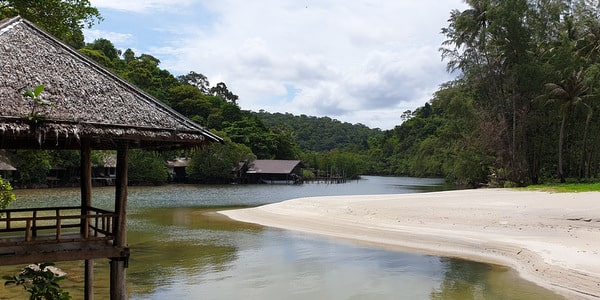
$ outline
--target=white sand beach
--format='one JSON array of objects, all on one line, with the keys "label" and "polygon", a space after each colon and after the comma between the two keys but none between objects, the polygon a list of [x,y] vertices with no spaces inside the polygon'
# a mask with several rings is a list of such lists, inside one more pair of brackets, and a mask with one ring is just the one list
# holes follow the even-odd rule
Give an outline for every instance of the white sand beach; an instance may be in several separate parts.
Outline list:
[{"label": "white sand beach", "polygon": [[600,193],[554,193],[500,189],[481,189],[414,194],[343,196],[302,198],[254,208],[224,211],[220,212],[233,219],[262,225],[306,232],[367,243],[393,249],[434,255],[456,257],[508,266],[517,270],[524,278],[564,295],[571,299],[600,299]]}]

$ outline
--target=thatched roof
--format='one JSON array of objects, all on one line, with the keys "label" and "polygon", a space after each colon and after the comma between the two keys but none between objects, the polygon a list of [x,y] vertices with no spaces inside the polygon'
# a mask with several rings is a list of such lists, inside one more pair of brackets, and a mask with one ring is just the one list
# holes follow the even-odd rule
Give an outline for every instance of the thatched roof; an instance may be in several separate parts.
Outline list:
[{"label": "thatched roof", "polygon": [[293,172],[295,168],[299,166],[302,167],[304,166],[300,160],[254,160],[249,166],[247,173],[252,174],[289,174]]},{"label": "thatched roof", "polygon": [[[125,140],[130,142],[130,148],[176,148],[197,146],[210,142],[221,142],[220,138],[181,115],[151,96],[130,84],[23,18],[16,17],[0,21],[0,148],[40,148],[79,149],[82,139],[90,140],[93,149],[114,149],[119,141]],[[24,89],[32,89],[40,85],[45,85],[42,98],[54,103],[55,107],[45,107],[40,111],[44,121],[34,124],[26,118],[32,112],[33,100],[23,96]]]},{"label": "thatched roof", "polygon": [[0,160],[0,171],[13,171],[18,170],[15,167],[7,163]]}]

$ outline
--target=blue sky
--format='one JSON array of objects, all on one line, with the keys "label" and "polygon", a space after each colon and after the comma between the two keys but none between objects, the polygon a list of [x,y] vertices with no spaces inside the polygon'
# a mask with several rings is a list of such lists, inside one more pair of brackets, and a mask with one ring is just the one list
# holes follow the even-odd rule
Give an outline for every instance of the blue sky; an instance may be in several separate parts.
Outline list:
[{"label": "blue sky", "polygon": [[103,22],[85,31],[86,42],[90,42],[97,38],[108,38],[120,50],[131,48],[137,55],[148,54],[161,60],[160,66],[177,76],[193,71],[204,74],[213,86],[222,81],[239,97],[239,105],[245,110],[291,113],[296,115],[327,116],[344,122],[361,123],[373,128],[390,129],[401,123],[400,116],[405,110],[413,110],[428,101],[441,84],[454,78],[446,72],[438,50],[444,38],[440,33],[441,28],[446,26],[451,9],[465,9],[462,0],[403,0],[397,1],[343,0],[264,0],[252,1],[230,0],[91,0],[92,5],[99,9],[104,18]]}]

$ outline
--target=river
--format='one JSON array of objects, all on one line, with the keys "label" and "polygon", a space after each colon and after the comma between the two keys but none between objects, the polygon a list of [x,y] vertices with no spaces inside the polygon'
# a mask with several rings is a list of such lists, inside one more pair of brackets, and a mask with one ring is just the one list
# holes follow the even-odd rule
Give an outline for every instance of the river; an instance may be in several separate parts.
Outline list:
[{"label": "river", "polygon": [[[156,187],[129,187],[128,240],[131,251],[130,263],[127,273],[129,299],[312,299],[564,299],[552,292],[522,279],[513,270],[500,266],[472,262],[456,259],[392,251],[323,237],[232,221],[215,212],[219,210],[260,205],[309,196],[408,193],[433,191],[446,189],[440,180],[393,177],[364,176],[361,180],[338,184],[272,185],[172,185]],[[33,202],[48,206],[79,205],[79,189],[49,189],[45,190],[17,190],[17,201],[10,208],[31,207]],[[61,285],[75,299],[82,299],[83,275],[83,262],[58,262],[57,266],[69,273]],[[108,295],[108,260],[95,260],[95,299],[106,299]],[[114,188],[93,188],[93,206],[111,209],[114,201]],[[2,287],[0,289],[0,299],[27,299],[27,294],[19,287]],[[15,274],[22,266],[0,267],[0,275]]]}]

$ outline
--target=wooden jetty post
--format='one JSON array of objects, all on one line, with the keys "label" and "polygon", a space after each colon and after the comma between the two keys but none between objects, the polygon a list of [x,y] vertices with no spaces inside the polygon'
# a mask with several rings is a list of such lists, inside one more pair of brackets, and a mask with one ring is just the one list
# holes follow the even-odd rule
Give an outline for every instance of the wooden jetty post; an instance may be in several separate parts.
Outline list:
[{"label": "wooden jetty post", "polygon": [[[91,151],[90,141],[86,139],[82,141],[80,153],[80,169],[81,207],[81,215],[89,215],[90,213],[89,208],[92,207],[92,174]],[[93,269],[94,259],[85,259],[84,278],[84,300],[93,300],[93,288],[94,274]],[[89,218],[81,219],[81,228],[80,232],[84,238],[89,238]]]},{"label": "wooden jetty post", "polygon": [[[128,146],[127,142],[121,142],[118,146],[117,152],[115,206],[115,212],[116,216],[113,224],[115,235],[114,243],[117,248],[127,248],[127,233],[126,218],[127,196],[128,176],[127,172],[128,156]],[[126,269],[128,265],[128,257],[117,257],[111,258],[110,267],[110,296],[111,300],[116,300],[127,299],[126,278]]]}]

